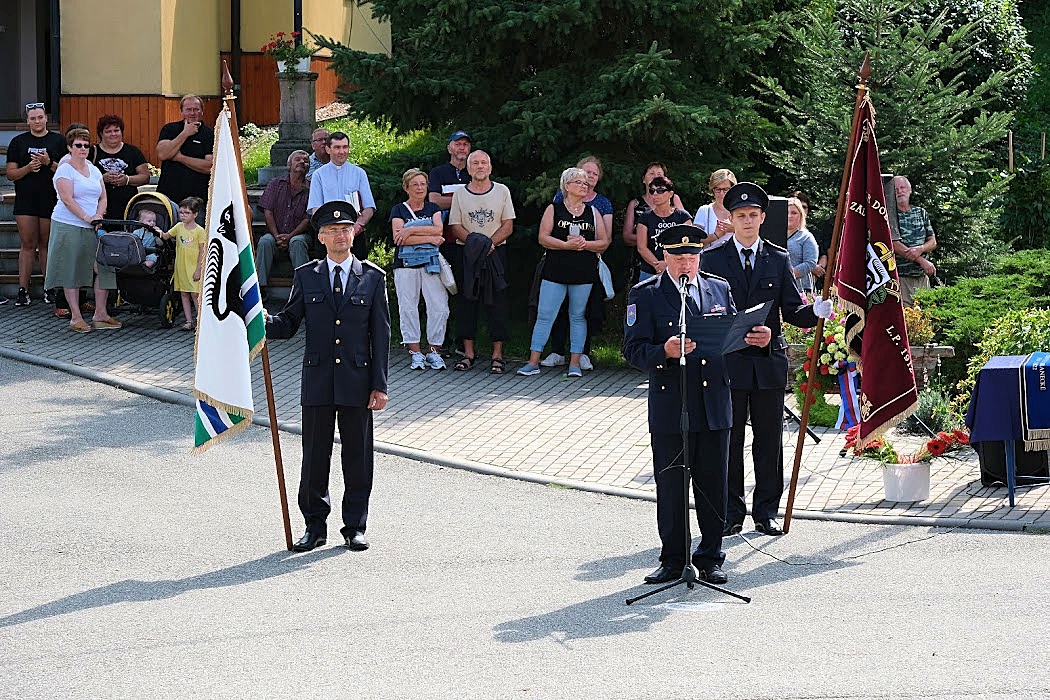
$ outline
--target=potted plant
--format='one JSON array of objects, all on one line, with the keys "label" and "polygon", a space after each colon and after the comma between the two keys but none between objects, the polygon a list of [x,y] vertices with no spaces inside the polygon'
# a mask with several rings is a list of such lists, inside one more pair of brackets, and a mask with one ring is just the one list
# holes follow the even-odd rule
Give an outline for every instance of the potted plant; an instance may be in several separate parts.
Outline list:
[{"label": "potted plant", "polygon": [[854,456],[878,460],[883,467],[884,500],[898,502],[914,502],[926,500],[929,496],[930,484],[930,464],[934,458],[962,449],[969,444],[969,434],[964,430],[940,431],[936,437],[930,439],[916,452],[909,454],[900,454],[887,438],[878,438],[862,448],[858,445],[859,425],[847,430],[844,449],[853,451]]},{"label": "potted plant", "polygon": [[273,57],[277,62],[279,71],[288,73],[309,72],[310,62],[314,49],[304,42],[297,43],[301,33],[292,31],[289,35],[282,31],[271,35],[271,41],[262,47],[261,51],[266,55]]}]

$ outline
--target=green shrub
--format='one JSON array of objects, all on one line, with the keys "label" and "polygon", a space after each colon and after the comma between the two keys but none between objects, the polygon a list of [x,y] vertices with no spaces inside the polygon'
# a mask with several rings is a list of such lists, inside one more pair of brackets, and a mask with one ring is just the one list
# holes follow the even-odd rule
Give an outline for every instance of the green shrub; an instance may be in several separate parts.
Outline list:
[{"label": "green shrub", "polygon": [[1017,248],[1050,248],[1050,161],[1028,162],[1015,170],[1005,200],[1000,237],[1007,242],[1015,242]]},{"label": "green shrub", "polygon": [[934,432],[947,431],[961,427],[961,416],[952,406],[950,394],[941,388],[933,386],[926,386],[919,393],[918,407],[915,412],[902,423],[902,431],[917,434],[927,434],[924,425]]},{"label": "green shrub", "polygon": [[1028,250],[1000,257],[993,265],[994,274],[977,278],[964,278],[956,284],[919,292],[916,296],[920,304],[932,314],[937,321],[936,342],[953,346],[956,352],[956,358],[944,361],[943,369],[950,381],[957,382],[966,374],[969,361],[978,354],[978,345],[987,329],[1006,314],[1050,304],[1050,250]]}]

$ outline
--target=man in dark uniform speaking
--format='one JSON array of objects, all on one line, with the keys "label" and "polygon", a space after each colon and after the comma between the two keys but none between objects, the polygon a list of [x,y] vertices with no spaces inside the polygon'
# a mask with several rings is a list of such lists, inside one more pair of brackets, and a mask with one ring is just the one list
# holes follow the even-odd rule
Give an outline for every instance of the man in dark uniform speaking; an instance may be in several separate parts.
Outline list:
[{"label": "man in dark uniform speaking", "polygon": [[743,456],[746,423],[750,414],[753,433],[752,450],[756,484],[753,496],[752,515],[756,530],[768,535],[780,535],[784,533],[776,521],[784,485],[782,438],[788,363],[786,353],[787,344],[781,333],[781,317],[794,325],[806,328],[816,326],[818,315],[827,319],[832,313],[831,301],[819,301],[807,306],[796,289],[787,251],[760,238],[759,231],[769,202],[765,192],[758,184],[743,182],[731,187],[722,203],[730,212],[734,235],[727,243],[703,256],[703,270],[728,279],[736,306],[742,310],[767,301],[773,301],[766,323],[771,329],[772,337],[768,348],[751,347],[726,357],[731,380],[733,417],[729,456],[729,490],[725,535],[741,532],[746,513]]},{"label": "man in dark uniform speaking", "polygon": [[292,548],[296,551],[308,551],[326,543],[326,519],[331,510],[328,489],[335,426],[338,421],[345,491],[342,501],[343,537],[349,550],[363,550],[370,547],[365,535],[369,499],[373,478],[373,411],[386,407],[390,325],[384,271],[373,263],[352,257],[354,211],[345,202],[333,201],[320,206],[311,220],[327,253],[326,259],[305,264],[295,270],[290,298],[282,311],[276,316],[267,315],[266,332],[269,338],[290,338],[296,333],[301,322],[306,321],[306,342],[301,385],[303,460],[298,502],[306,523],[306,533]]},{"label": "man in dark uniform speaking", "polygon": [[[657,492],[658,529],[662,544],[659,568],[644,578],[647,584],[670,582],[681,575],[690,554],[685,543],[688,513],[686,507],[683,473],[672,465],[684,465],[681,422],[679,314],[681,309],[680,277],[688,277],[687,316],[702,324],[704,316],[729,314],[735,311],[728,283],[717,276],[698,272],[703,231],[690,225],[678,225],[665,230],[660,237],[666,261],[666,272],[636,285],[629,293],[622,353],[631,366],[649,373],[648,415]],[[702,541],[691,558],[702,579],[719,585],[728,579],[721,567],[725,557],[721,548],[726,502],[726,477],[731,409],[729,379],[719,349],[702,357],[694,341],[687,336],[685,346],[691,480]],[[756,326],[746,337],[747,344],[761,347],[769,343],[770,329]]]}]

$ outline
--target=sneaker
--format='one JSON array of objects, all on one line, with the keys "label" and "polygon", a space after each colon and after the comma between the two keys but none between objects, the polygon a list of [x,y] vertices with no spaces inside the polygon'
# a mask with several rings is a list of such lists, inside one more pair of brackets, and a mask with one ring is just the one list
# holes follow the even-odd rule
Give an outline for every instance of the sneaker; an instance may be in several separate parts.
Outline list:
[{"label": "sneaker", "polygon": [[525,364],[521,368],[517,370],[517,374],[521,376],[532,376],[540,374],[541,370],[539,365]]},{"label": "sneaker", "polygon": [[587,354],[582,354],[580,357],[580,368],[584,371],[593,371],[595,368]]},{"label": "sneaker", "polygon": [[55,305],[55,293],[53,289],[48,289],[44,291],[43,299],[43,303],[47,305]]},{"label": "sneaker", "polygon": [[411,359],[410,370],[423,370],[425,367],[425,356],[420,352],[411,352]]},{"label": "sneaker", "polygon": [[8,304],[9,300],[7,297],[0,295],[0,305]]},{"label": "sneaker", "polygon": [[439,352],[433,350],[425,356],[426,363],[429,368],[433,370],[446,370],[446,365]]},{"label": "sneaker", "polygon": [[566,376],[570,378],[579,378],[583,376],[582,369],[578,366],[569,366]]},{"label": "sneaker", "polygon": [[540,366],[545,367],[553,367],[562,366],[567,364],[567,358],[563,355],[553,352],[540,362]]},{"label": "sneaker", "polygon": [[19,288],[18,291],[15,303],[15,306],[26,306],[30,305],[31,301],[28,292],[27,288]]}]

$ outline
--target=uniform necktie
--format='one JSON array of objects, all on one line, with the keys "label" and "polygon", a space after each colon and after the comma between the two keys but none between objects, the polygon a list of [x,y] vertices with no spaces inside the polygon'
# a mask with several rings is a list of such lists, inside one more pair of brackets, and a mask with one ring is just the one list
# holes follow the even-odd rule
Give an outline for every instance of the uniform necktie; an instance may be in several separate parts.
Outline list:
[{"label": "uniform necktie", "polygon": [[745,285],[749,288],[751,285],[753,268],[751,261],[751,256],[754,251],[749,248],[743,248],[741,252],[744,256],[745,261],[744,264],[744,271]]},{"label": "uniform necktie", "polygon": [[333,285],[333,298],[338,309],[342,302],[343,283],[342,285],[341,267],[337,265],[334,270]]},{"label": "uniform necktie", "polygon": [[694,293],[697,289],[694,285],[690,284],[688,288],[688,292],[686,296],[687,309],[691,315],[700,315],[700,311]]}]

